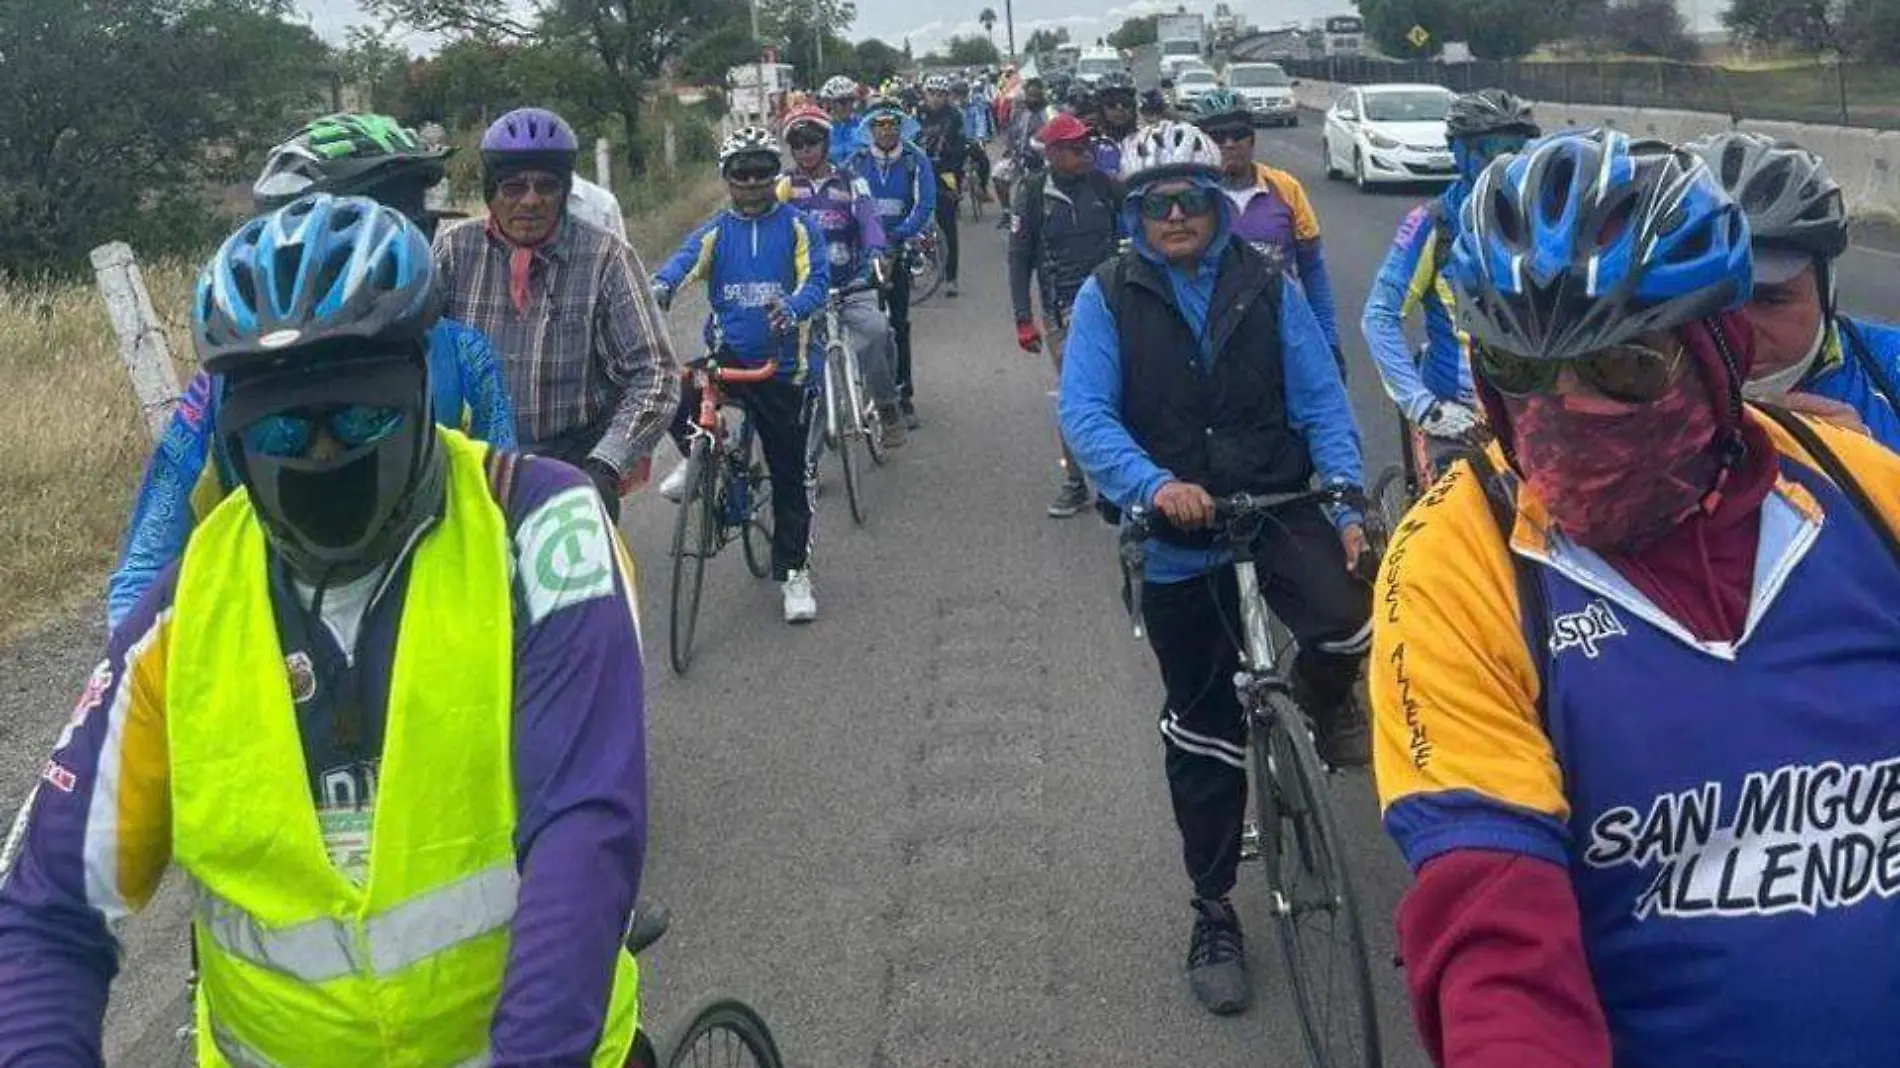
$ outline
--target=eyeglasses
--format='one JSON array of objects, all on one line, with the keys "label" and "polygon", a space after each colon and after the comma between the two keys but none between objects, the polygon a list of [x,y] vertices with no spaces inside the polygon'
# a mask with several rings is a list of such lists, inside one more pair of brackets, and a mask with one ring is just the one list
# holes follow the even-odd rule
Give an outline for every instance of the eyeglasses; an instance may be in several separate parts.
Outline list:
[{"label": "eyeglasses", "polygon": [[1204,216],[1214,211],[1216,193],[1210,190],[1194,187],[1170,193],[1148,192],[1141,194],[1139,202],[1140,213],[1146,220],[1161,221],[1167,219],[1175,207],[1179,207],[1184,216],[1191,218]]},{"label": "eyeglasses", "polygon": [[1253,130],[1249,127],[1234,125],[1236,126],[1220,126],[1204,129],[1205,135],[1219,145],[1235,144],[1255,137]]},{"label": "eyeglasses", "polygon": [[760,159],[742,162],[735,162],[726,169],[725,176],[728,181],[745,184],[755,184],[768,181],[778,176],[780,169],[777,161]]},{"label": "eyeglasses", "polygon": [[502,197],[511,200],[520,200],[531,190],[542,199],[551,199],[559,195],[564,191],[565,183],[559,179],[549,176],[542,176],[531,180],[518,178],[505,180],[499,184],[498,189]]},{"label": "eyeglasses", "polygon": [[827,134],[822,131],[802,131],[787,135],[787,143],[793,150],[806,149],[826,145],[829,139]]},{"label": "eyeglasses", "polygon": [[262,417],[242,429],[238,434],[243,447],[248,453],[279,459],[293,459],[303,456],[308,450],[320,426],[347,449],[356,449],[387,438],[401,426],[405,413],[399,408],[353,404],[295,409]]},{"label": "eyeglasses", "polygon": [[1528,143],[1530,138],[1518,133],[1499,133],[1464,139],[1463,143],[1467,151],[1478,158],[1488,162],[1501,156],[1520,152]]},{"label": "eyeglasses", "polygon": [[1675,379],[1684,352],[1681,348],[1667,353],[1642,345],[1624,343],[1587,356],[1566,360],[1532,360],[1482,345],[1474,345],[1478,373],[1494,388],[1506,396],[1521,397],[1550,391],[1564,368],[1570,368],[1580,381],[1608,398],[1628,403],[1649,403],[1661,397]]}]

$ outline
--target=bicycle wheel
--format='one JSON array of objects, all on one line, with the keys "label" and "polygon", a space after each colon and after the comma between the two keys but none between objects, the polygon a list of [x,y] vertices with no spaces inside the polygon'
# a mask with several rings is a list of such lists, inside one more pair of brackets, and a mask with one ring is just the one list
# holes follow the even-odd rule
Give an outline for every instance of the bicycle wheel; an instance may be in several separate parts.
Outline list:
[{"label": "bicycle wheel", "polygon": [[686,462],[686,479],[678,509],[672,547],[673,565],[670,605],[669,659],[674,672],[684,675],[691,663],[706,560],[715,552],[717,459],[706,437],[696,437]]},{"label": "bicycle wheel", "polygon": [[1357,901],[1338,846],[1339,835],[1322,782],[1323,772],[1302,712],[1287,694],[1270,692],[1249,721],[1252,776],[1260,829],[1259,840],[1268,886],[1269,906],[1279,937],[1309,1064],[1315,1068],[1375,1068],[1382,1062],[1368,958]]},{"label": "bicycle wheel", "polygon": [[853,404],[859,413],[858,424],[862,431],[865,447],[874,465],[882,466],[888,460],[883,441],[884,424],[881,413],[876,403],[870,399],[871,395],[857,352],[853,349],[849,354],[850,372],[848,376]]},{"label": "bicycle wheel", "polygon": [[762,448],[748,416],[743,422],[739,431],[734,463],[728,466],[727,478],[745,479],[747,484],[748,517],[740,532],[743,552],[748,568],[756,578],[768,578],[771,574],[772,521],[772,493],[771,480],[763,458]]},{"label": "bicycle wheel", "polygon": [[855,524],[863,526],[867,512],[863,501],[854,439],[863,436],[855,389],[845,367],[835,365],[828,360],[826,368],[826,388],[831,399],[829,409],[836,417],[835,446],[842,469],[849,509]]},{"label": "bicycle wheel", "polygon": [[933,230],[920,240],[917,254],[911,257],[909,266],[912,273],[912,306],[920,305],[928,300],[936,293],[943,283],[943,254],[942,237]]},{"label": "bicycle wheel", "polygon": [[[1415,490],[1405,470],[1399,465],[1390,465],[1382,471],[1373,484],[1370,501],[1382,530],[1383,540],[1388,543],[1415,498]],[[1382,557],[1387,545],[1373,545]]]},{"label": "bicycle wheel", "polygon": [[735,999],[723,998],[706,1003],[690,1018],[690,1022],[664,1062],[667,1068],[781,1068],[784,1061],[769,1028],[755,1010]]}]

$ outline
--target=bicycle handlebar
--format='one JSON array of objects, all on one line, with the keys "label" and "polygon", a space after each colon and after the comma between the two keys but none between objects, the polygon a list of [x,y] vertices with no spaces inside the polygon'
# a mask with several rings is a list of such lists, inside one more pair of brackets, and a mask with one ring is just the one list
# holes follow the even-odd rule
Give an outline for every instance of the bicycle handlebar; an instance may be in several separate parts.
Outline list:
[{"label": "bicycle handlebar", "polygon": [[[1367,507],[1363,492],[1352,486],[1329,486],[1320,488],[1277,494],[1258,494],[1238,493],[1215,498],[1215,524],[1228,525],[1306,504],[1341,505],[1361,509]],[[1130,509],[1120,540],[1125,544],[1142,542],[1152,537],[1167,525],[1166,518],[1146,506]]]},{"label": "bicycle handlebar", "polygon": [[859,280],[840,286],[832,287],[829,291],[829,299],[836,301],[855,294],[876,291],[881,288],[874,280]]},{"label": "bicycle handlebar", "polygon": [[754,367],[731,367],[720,364],[720,354],[715,351],[685,364],[681,371],[682,377],[689,377],[695,374],[703,374],[719,384],[743,384],[764,382],[776,376],[780,368],[774,360]]}]

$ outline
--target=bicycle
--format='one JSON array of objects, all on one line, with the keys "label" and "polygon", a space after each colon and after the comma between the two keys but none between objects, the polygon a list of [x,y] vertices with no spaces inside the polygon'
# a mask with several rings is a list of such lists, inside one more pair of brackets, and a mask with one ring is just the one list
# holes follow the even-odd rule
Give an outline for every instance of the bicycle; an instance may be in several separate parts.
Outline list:
[{"label": "bicycle", "polygon": [[855,524],[862,526],[867,518],[853,443],[862,443],[874,464],[881,465],[887,460],[882,439],[884,419],[872,400],[855,350],[841,321],[845,298],[874,290],[879,287],[868,279],[830,290],[825,311],[826,341],[824,355],[822,444],[837,453],[843,472],[848,505]]},{"label": "bicycle", "polygon": [[898,251],[900,269],[909,270],[911,278],[911,306],[921,305],[936,293],[944,281],[944,252],[941,235],[933,224],[916,237],[905,243]]},{"label": "bicycle", "polygon": [[1370,499],[1388,534],[1397,530],[1404,516],[1436,479],[1438,473],[1445,471],[1455,462],[1485,447],[1493,437],[1488,427],[1476,427],[1466,438],[1448,451],[1439,451],[1435,462],[1432,439],[1400,413],[1399,417],[1400,463],[1386,466],[1374,481]]},{"label": "bicycle", "polygon": [[[1293,637],[1269,610],[1259,590],[1253,548],[1257,535],[1276,512],[1313,503],[1359,505],[1357,492],[1332,488],[1273,495],[1236,494],[1216,500],[1215,527],[1232,547],[1242,627],[1242,667],[1233,680],[1244,712],[1254,816],[1242,835],[1242,860],[1260,860],[1266,876],[1270,915],[1278,933],[1309,1064],[1317,1068],[1372,1068],[1382,1063],[1368,956],[1357,899],[1338,844],[1341,839],[1323,783],[1327,772],[1316,751],[1306,713],[1295,703],[1290,670]],[[1131,510],[1119,540],[1125,595],[1137,638],[1146,637],[1141,612],[1145,542],[1161,524],[1150,510]],[[1315,920],[1326,924],[1323,944],[1339,950],[1319,960],[1301,940]]]},{"label": "bicycle", "polygon": [[691,664],[706,562],[735,539],[740,541],[747,566],[756,578],[769,577],[771,564],[771,483],[751,421],[741,410],[737,432],[729,431],[722,409],[728,402],[720,387],[767,381],[777,373],[777,366],[769,362],[753,369],[721,365],[723,346],[717,344],[707,356],[686,366],[685,373],[700,392],[699,408],[691,428],[684,483],[672,542],[669,653],[672,669],[682,676]]},{"label": "bicycle", "polygon": [[[974,160],[966,160],[961,170],[961,187],[964,192],[972,221],[980,221],[983,216],[983,207],[985,200],[989,194],[982,181]],[[983,151],[980,147],[972,145],[971,152]]]}]

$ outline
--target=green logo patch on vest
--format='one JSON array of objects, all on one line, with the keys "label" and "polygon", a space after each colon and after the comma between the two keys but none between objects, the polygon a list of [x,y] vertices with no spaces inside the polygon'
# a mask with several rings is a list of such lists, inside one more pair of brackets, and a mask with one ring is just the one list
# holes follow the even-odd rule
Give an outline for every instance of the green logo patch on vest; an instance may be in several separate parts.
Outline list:
[{"label": "green logo patch on vest", "polygon": [[605,512],[595,491],[590,487],[575,487],[552,497],[522,523],[517,534],[518,563],[532,622],[538,623],[556,610],[590,600],[612,596],[614,590],[612,548],[607,536]]}]

